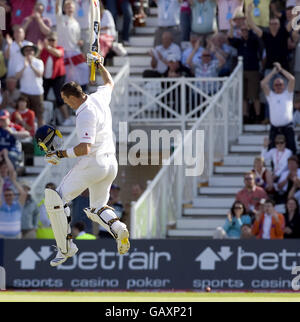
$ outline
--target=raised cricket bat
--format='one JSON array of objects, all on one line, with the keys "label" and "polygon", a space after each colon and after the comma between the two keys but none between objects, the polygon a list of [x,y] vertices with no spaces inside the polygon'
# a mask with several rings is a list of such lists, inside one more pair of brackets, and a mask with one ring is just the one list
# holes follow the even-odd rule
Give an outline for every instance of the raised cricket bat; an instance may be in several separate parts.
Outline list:
[{"label": "raised cricket bat", "polygon": [[[101,20],[100,11],[100,4],[98,0],[90,0],[91,2],[91,17],[92,27],[90,31],[90,53],[100,53],[100,44],[99,40],[100,32],[100,18]],[[93,60],[91,63],[91,69],[90,80],[91,82],[95,82],[96,74],[96,68],[95,63]]]}]

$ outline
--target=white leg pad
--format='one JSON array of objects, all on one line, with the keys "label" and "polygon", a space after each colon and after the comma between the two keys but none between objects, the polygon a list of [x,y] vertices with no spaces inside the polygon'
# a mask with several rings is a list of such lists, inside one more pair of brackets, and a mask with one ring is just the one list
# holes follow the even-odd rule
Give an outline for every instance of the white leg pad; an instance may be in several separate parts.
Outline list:
[{"label": "white leg pad", "polygon": [[85,208],[84,210],[88,218],[104,227],[116,240],[119,226],[118,228],[119,225],[123,225],[119,220],[118,216],[116,215],[112,209],[106,206],[104,210],[103,208],[99,209]]},{"label": "white leg pad", "polygon": [[56,191],[51,189],[45,189],[45,206],[50,219],[51,224],[54,235],[56,240],[57,246],[63,254],[67,254],[70,247],[70,240],[68,239],[70,235],[70,228],[67,217],[65,211],[62,199]]}]

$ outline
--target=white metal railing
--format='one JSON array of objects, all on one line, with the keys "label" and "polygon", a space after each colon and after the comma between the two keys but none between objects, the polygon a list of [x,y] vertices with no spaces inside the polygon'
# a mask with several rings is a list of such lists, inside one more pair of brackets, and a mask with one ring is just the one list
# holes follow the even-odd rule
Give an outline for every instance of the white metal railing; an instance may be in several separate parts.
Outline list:
[{"label": "white metal railing", "polygon": [[[178,146],[168,161],[168,165],[164,165],[152,182],[149,183],[147,188],[140,198],[136,202],[132,203],[131,212],[131,234],[133,238],[165,238],[168,226],[174,224],[182,215],[182,205],[186,202],[190,202],[198,195],[198,184],[202,181],[207,182],[209,178],[213,173],[213,165],[216,160],[221,160],[224,156],[228,154],[229,143],[235,141],[242,131],[242,102],[243,68],[242,59],[240,58],[237,66],[231,76],[227,79],[218,93],[210,99],[209,104],[194,125],[185,138],[182,145]],[[186,153],[185,148],[192,149],[194,154],[196,148],[194,143],[196,135],[200,130],[206,138],[199,143],[204,145],[197,155],[197,169],[201,168],[202,176],[196,176],[186,175],[189,168],[186,164],[176,165],[175,160]]]},{"label": "white metal railing", "polygon": [[[52,182],[57,185],[61,182],[62,179],[66,174],[74,165],[78,160],[78,158],[74,159],[65,158],[60,164],[55,166],[48,163],[45,167],[35,180],[31,189],[32,196],[37,203],[44,197],[44,190],[45,186],[48,182]],[[111,102],[110,106],[111,106],[113,118],[113,127],[116,137],[118,134],[118,126],[115,125],[118,124],[119,120],[125,117],[124,112],[125,111],[124,104],[126,107],[126,99],[127,87],[128,83],[127,80],[129,76],[130,69],[129,62],[126,62],[114,79],[115,84]],[[75,127],[72,132],[64,143],[64,148],[72,147],[78,144],[76,129]]]}]

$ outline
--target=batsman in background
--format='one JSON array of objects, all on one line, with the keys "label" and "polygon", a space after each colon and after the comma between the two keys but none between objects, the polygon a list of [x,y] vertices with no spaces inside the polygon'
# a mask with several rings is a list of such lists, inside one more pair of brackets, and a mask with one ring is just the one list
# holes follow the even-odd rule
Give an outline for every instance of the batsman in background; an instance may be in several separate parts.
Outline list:
[{"label": "batsman in background", "polygon": [[[80,143],[76,146],[65,150],[56,149],[51,144],[60,132],[53,130],[52,134],[38,130],[36,138],[39,145],[45,147],[48,152],[45,157],[47,162],[56,165],[65,158],[71,158],[82,157],[63,179],[57,190],[45,189],[45,203],[57,244],[58,251],[56,257],[50,262],[50,266],[56,266],[66,261],[68,257],[75,255],[78,250],[72,239],[70,225],[70,210],[67,204],[88,188],[90,196],[90,207],[84,209],[87,217],[103,226],[116,240],[119,254],[126,254],[130,248],[129,233],[125,224],[121,222],[111,207],[107,206],[111,185],[116,177],[118,166],[115,154],[115,147],[113,139],[111,110],[109,106],[114,85],[111,75],[103,65],[103,59],[98,53],[89,57],[93,60],[102,77],[104,85],[98,87],[95,93],[88,95],[84,93],[80,85],[74,82],[66,83],[61,90],[62,99],[76,112],[76,131]],[[46,134],[41,136],[41,132]]]}]

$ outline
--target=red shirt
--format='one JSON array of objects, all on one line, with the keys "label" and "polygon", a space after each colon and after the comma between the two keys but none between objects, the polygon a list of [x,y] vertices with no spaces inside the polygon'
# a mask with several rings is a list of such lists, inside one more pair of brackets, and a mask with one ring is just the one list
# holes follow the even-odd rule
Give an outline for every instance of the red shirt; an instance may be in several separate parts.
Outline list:
[{"label": "red shirt", "polygon": [[66,74],[64,60],[64,48],[60,46],[56,46],[56,49],[60,50],[62,52],[62,56],[60,57],[55,56],[53,55],[48,51],[44,48],[43,49],[40,55],[40,57],[44,64],[45,67],[47,62],[47,61],[50,56],[52,57],[53,61],[53,71],[51,79],[54,79],[58,77],[62,76]]},{"label": "red shirt", "polygon": [[255,189],[252,191],[248,191],[247,187],[241,190],[240,190],[236,196],[236,200],[241,202],[243,203],[245,207],[247,212],[249,212],[251,206],[252,206],[256,209],[258,209],[259,203],[261,199],[267,199],[267,194],[263,188],[256,186],[255,185]]},{"label": "red shirt", "polygon": [[[31,127],[30,133],[32,137],[35,133],[35,123],[34,125],[35,117],[35,113],[33,110],[27,109],[23,112],[19,111],[13,112],[11,118],[11,122],[13,122],[14,126],[15,127],[17,131],[21,131],[19,130],[23,129],[21,125],[15,124],[17,120],[16,117],[16,113],[19,112],[23,120],[27,125]],[[15,126],[19,127],[17,128]],[[18,128],[22,128],[20,129],[18,129]]]}]

